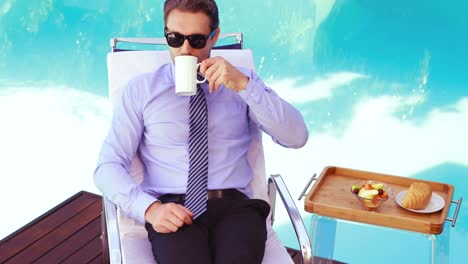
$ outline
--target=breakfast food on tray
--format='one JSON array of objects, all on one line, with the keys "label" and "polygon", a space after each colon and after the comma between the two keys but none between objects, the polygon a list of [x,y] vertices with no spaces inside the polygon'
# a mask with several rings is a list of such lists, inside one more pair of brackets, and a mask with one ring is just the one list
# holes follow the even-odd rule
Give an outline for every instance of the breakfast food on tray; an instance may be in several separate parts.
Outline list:
[{"label": "breakfast food on tray", "polygon": [[431,198],[432,194],[432,189],[430,185],[426,183],[418,182],[416,182],[411,184],[407,192],[403,198],[402,202],[402,206],[405,208],[410,209],[424,209],[428,204]]},{"label": "breakfast food on tray", "polygon": [[371,210],[379,207],[382,202],[388,199],[388,193],[383,183],[368,181],[364,181],[357,184],[352,185],[351,190],[358,198],[358,199],[362,201],[364,206],[368,209]]},{"label": "breakfast food on tray", "polygon": [[377,197],[382,198],[388,198],[388,194],[384,191],[384,184],[382,183],[374,183],[369,181],[358,184],[354,184],[352,187],[352,192],[356,194],[363,198],[372,199]]}]

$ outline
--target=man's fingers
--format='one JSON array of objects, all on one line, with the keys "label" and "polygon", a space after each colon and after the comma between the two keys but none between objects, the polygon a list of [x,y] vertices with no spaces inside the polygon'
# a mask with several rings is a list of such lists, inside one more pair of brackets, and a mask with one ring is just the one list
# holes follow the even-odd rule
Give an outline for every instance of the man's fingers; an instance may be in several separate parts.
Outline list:
[{"label": "man's fingers", "polygon": [[165,233],[176,232],[178,229],[178,227],[177,227],[170,222],[171,221],[166,220],[162,220],[159,224],[155,225],[153,225],[154,230],[160,233]]},{"label": "man's fingers", "polygon": [[181,206],[182,208],[191,219],[193,217],[193,213],[187,208],[183,206]]},{"label": "man's fingers", "polygon": [[161,224],[162,227],[170,231],[171,232],[175,232],[177,231],[179,227],[173,224],[172,222],[167,219],[166,219],[162,221]]},{"label": "man's fingers", "polygon": [[180,227],[184,225],[184,221],[183,217],[182,219],[175,214],[173,214],[175,213],[171,214],[167,216],[167,220],[177,227]]},{"label": "man's fingers", "polygon": [[171,231],[165,227],[163,226],[153,226],[154,230],[160,233],[170,233]]},{"label": "man's fingers", "polygon": [[210,79],[206,79],[210,81],[210,93],[215,91],[219,90],[219,86],[221,85],[223,80],[219,77],[221,76],[223,71],[221,67],[218,67],[216,71],[210,76]]},{"label": "man's fingers", "polygon": [[215,58],[209,58],[204,60],[200,65],[200,72],[205,75],[206,75],[207,70],[214,64],[216,63],[217,59],[217,57],[213,57]]},{"label": "man's fingers", "polygon": [[192,213],[186,208],[178,204],[172,203],[168,203],[160,206],[153,216],[152,220],[148,221],[152,223],[154,229],[159,232],[164,233],[171,232],[175,232],[181,227],[185,224],[192,224]]},{"label": "man's fingers", "polygon": [[192,218],[193,214],[191,213],[189,209],[181,205],[177,205],[177,209],[173,210],[172,212],[178,219],[184,223],[188,224],[192,224]]},{"label": "man's fingers", "polygon": [[209,90],[211,93],[214,89],[214,80],[213,82],[214,74],[218,71],[219,65],[211,65],[205,72],[204,74],[209,84]]},{"label": "man's fingers", "polygon": [[178,208],[178,210],[184,211],[183,212],[183,213],[188,215],[191,216],[194,214],[186,207],[182,205],[178,204],[176,204]]},{"label": "man's fingers", "polygon": [[216,80],[215,85],[215,91],[218,91],[220,87],[223,83],[224,81],[222,77],[220,77]]},{"label": "man's fingers", "polygon": [[210,58],[203,61],[201,67],[201,71],[205,76],[209,83],[209,92],[211,93],[219,90],[221,85],[223,85],[232,90],[236,91],[240,91],[245,89],[248,82],[248,78],[241,72],[227,61],[220,57],[213,57],[215,58]]}]

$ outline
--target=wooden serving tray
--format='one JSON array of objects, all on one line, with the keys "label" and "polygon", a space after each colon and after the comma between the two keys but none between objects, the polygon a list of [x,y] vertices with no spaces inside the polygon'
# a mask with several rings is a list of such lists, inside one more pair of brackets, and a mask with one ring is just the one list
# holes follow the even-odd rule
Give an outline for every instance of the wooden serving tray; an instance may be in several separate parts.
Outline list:
[{"label": "wooden serving tray", "polygon": [[[326,167],[306,197],[305,202],[305,210],[319,215],[365,223],[413,231],[430,234],[440,234],[443,230],[443,225],[449,209],[454,189],[453,185],[441,183],[397,176],[338,167]],[[401,207],[396,203],[395,198],[400,191],[408,189],[410,184],[414,182],[424,182],[431,185],[433,191],[441,196],[445,200],[445,205],[443,209],[439,211],[431,213],[417,213],[409,211]],[[357,200],[351,192],[350,189],[352,185],[363,180],[370,180],[382,182],[392,188],[393,195],[386,201],[375,211],[368,211],[362,208],[361,201]]]}]

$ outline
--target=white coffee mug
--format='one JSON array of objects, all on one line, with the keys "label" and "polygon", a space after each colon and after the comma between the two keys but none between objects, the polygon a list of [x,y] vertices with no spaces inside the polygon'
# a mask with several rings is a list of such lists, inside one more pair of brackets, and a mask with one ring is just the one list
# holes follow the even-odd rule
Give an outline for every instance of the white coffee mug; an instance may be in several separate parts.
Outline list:
[{"label": "white coffee mug", "polygon": [[200,63],[197,64],[197,57],[188,55],[175,56],[175,94],[182,96],[191,96],[196,94],[197,90],[197,85],[206,81],[206,77],[201,81],[197,79],[197,73]]}]

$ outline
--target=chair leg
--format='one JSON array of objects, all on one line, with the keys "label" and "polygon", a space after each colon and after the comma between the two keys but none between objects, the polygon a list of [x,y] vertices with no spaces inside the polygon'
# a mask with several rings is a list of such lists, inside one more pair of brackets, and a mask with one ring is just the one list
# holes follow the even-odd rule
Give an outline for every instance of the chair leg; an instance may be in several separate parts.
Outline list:
[{"label": "chair leg", "polygon": [[275,217],[276,200],[276,196],[277,190],[276,186],[273,181],[269,180],[267,184],[267,191],[269,199],[269,203],[271,208],[271,225],[273,225]]},{"label": "chair leg", "polygon": [[[297,237],[300,245],[300,250],[302,257],[302,263],[306,263],[308,264],[312,263],[312,254],[311,243],[306,230],[304,223],[296,206],[281,176],[282,175],[271,175],[268,180],[268,188],[274,187],[278,192],[287,211],[289,217],[292,223]],[[270,185],[273,184],[274,186]]]},{"label": "chair leg", "polygon": [[110,263],[109,252],[108,241],[107,230],[107,226],[105,214],[105,209],[103,204],[103,211],[101,211],[101,237],[100,235],[102,246],[102,262],[103,264],[107,264]]}]

